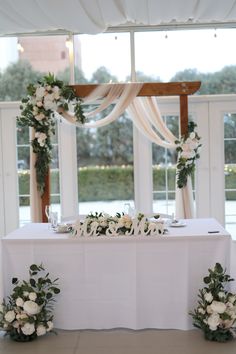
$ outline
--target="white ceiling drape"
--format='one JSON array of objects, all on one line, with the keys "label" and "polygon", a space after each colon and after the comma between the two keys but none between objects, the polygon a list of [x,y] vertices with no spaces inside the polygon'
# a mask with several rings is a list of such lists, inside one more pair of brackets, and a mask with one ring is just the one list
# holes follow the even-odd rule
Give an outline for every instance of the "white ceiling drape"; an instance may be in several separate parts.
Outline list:
[{"label": "white ceiling drape", "polygon": [[27,33],[62,31],[64,32],[94,34],[105,31],[109,27],[124,25],[148,26],[163,25],[199,25],[210,24],[211,26],[230,23],[236,23],[236,0],[126,0],[22,0],[18,1],[14,0],[0,0],[0,36],[7,35]]}]

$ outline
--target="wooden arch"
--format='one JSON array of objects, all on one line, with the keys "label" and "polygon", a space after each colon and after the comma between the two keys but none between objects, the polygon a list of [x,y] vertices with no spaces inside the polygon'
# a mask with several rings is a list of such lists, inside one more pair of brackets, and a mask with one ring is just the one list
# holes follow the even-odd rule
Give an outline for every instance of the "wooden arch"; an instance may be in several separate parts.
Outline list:
[{"label": "wooden arch", "polygon": [[[180,112],[180,131],[182,136],[188,133],[188,95],[194,94],[201,86],[201,81],[196,81],[194,82],[181,82],[159,83],[144,83],[138,95],[136,95],[140,97],[149,96],[179,96]],[[82,98],[88,96],[99,84],[82,84],[80,85],[70,85],[74,89],[77,96]],[[49,172],[45,181],[45,191],[42,197],[42,218],[43,222],[47,222],[47,219],[45,215],[45,206],[50,204],[50,187]],[[108,85],[106,84],[100,84],[102,85]]]}]

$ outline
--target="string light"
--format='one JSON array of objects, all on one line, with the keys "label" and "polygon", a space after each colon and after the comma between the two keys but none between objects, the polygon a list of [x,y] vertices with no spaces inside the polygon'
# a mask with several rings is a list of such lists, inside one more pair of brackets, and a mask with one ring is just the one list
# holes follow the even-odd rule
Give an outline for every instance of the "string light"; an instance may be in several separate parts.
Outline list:
[{"label": "string light", "polygon": [[22,53],[24,52],[24,48],[23,47],[18,40],[17,45],[17,50]]},{"label": "string light", "polygon": [[71,50],[73,46],[72,39],[69,37],[67,37],[65,44],[66,47],[70,50]]}]

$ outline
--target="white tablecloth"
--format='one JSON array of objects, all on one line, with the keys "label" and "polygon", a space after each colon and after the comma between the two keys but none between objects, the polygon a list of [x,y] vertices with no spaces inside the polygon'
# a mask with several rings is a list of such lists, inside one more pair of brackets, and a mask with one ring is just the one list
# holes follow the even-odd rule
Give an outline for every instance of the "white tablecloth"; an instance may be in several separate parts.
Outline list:
[{"label": "white tablecloth", "polygon": [[[4,275],[4,296],[10,295],[12,289],[11,282],[12,275],[24,279],[28,279],[28,268],[33,262],[38,264],[42,262],[52,277],[59,277],[61,293],[58,297],[55,309],[55,327],[63,329],[104,329],[121,327],[134,329],[151,328],[164,328],[187,329],[192,328],[192,322],[188,312],[196,306],[198,289],[203,287],[202,279],[207,274],[208,268],[219,262],[229,270],[229,261],[231,237],[214,219],[188,219],[186,227],[176,228],[169,228],[169,234],[160,237],[140,236],[105,238],[107,237],[71,239],[68,234],[56,234],[49,230],[47,224],[31,224],[13,232],[2,239]],[[220,231],[211,235],[207,231]]]}]

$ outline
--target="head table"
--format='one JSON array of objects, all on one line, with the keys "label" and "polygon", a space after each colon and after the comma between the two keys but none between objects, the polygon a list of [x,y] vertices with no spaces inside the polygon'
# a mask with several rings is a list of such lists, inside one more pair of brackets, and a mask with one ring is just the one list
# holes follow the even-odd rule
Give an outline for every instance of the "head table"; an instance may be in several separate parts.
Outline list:
[{"label": "head table", "polygon": [[209,268],[214,266],[217,261],[229,269],[230,250],[231,238],[224,228],[214,219],[187,219],[184,227],[169,227],[167,234],[160,236],[127,236],[109,237],[105,236],[72,238],[69,234],[59,234],[50,230],[48,224],[30,224],[9,234],[1,240],[3,260],[3,279],[4,297],[12,292],[11,278],[15,276],[21,279],[28,280],[28,269],[30,265],[43,263],[51,278],[59,276],[59,286],[61,290],[55,308],[55,327],[63,329],[98,329],[121,328],[141,329],[145,328],[188,329],[192,328],[191,318],[187,313],[196,306],[198,289],[203,287],[202,279],[207,273]]}]

